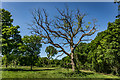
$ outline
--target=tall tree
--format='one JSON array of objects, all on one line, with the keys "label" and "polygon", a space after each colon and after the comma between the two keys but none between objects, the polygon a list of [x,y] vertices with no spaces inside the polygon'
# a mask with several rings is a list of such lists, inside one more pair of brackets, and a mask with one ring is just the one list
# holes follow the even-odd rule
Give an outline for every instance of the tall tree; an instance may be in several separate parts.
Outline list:
[{"label": "tall tree", "polygon": [[[8,59],[12,53],[12,52],[17,52],[18,46],[19,48],[19,43],[21,43],[21,37],[19,33],[21,32],[19,31],[18,30],[19,26],[14,26],[12,25],[13,19],[11,19],[12,14],[11,16],[10,12],[7,11],[3,9],[0,9],[0,11],[2,11],[0,14],[2,23],[1,23],[0,27],[2,27],[2,55],[4,55],[5,56],[7,61],[6,62],[6,68],[8,64],[7,62],[10,61]],[[17,53],[13,53],[15,54]]]},{"label": "tall tree", "polygon": [[[96,32],[96,25],[94,20],[92,26],[90,26],[90,21],[87,26],[85,26],[83,25],[84,21],[83,23],[83,19],[85,16],[85,14],[81,14],[79,9],[75,10],[70,10],[67,6],[65,9],[61,10],[57,8],[58,14],[58,16],[54,17],[51,19],[49,18],[48,14],[47,14],[45,9],[39,10],[41,9],[34,10],[32,14],[33,16],[33,23],[29,26],[31,26],[30,30],[31,29],[33,34],[36,34],[42,37],[42,42],[46,44],[50,44],[57,48],[59,48],[59,51],[57,52],[64,52],[61,54],[65,54],[68,55],[71,59],[72,70],[74,71],[75,69],[76,63],[75,65],[74,56],[74,51],[75,49],[81,41],[87,41],[83,39],[85,36],[90,36]],[[69,53],[65,50],[65,46],[69,46],[69,48],[71,52]]]},{"label": "tall tree", "polygon": [[30,35],[32,36],[25,36],[22,38],[23,44],[21,47],[19,47],[22,52],[23,50],[23,56],[26,56],[27,57],[29,62],[31,66],[31,71],[32,69],[32,65],[33,67],[34,62],[38,57],[40,53],[40,49],[42,45],[41,42],[41,37],[34,35]]}]

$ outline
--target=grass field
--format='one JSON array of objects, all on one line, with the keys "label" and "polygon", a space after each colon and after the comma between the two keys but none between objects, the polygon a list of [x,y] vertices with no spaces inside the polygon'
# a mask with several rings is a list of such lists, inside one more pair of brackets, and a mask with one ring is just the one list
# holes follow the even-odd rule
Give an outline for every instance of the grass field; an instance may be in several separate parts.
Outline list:
[{"label": "grass field", "polygon": [[82,71],[78,74],[77,72],[77,74],[72,72],[72,71],[70,68],[69,70],[67,69],[57,67],[51,68],[38,67],[34,67],[32,72],[31,70],[30,72],[30,67],[17,67],[16,69],[14,68],[6,68],[8,69],[4,68],[0,68],[0,73],[2,73],[2,78],[114,78],[118,79],[119,78],[120,80],[120,77],[119,76],[115,76],[110,74],[106,74],[98,73],[90,71],[80,70]]}]

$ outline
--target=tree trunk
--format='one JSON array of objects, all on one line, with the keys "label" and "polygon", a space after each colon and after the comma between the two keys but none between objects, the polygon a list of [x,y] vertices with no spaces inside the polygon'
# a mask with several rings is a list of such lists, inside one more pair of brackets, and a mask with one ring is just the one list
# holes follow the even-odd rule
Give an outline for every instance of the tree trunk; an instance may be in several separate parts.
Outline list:
[{"label": "tree trunk", "polygon": [[31,72],[32,70],[32,64],[31,66]]},{"label": "tree trunk", "polygon": [[31,61],[30,59],[31,65],[31,70],[32,72],[33,61],[34,59],[33,54],[33,52],[31,56],[30,54],[30,57]]},{"label": "tree trunk", "polygon": [[5,55],[5,66],[7,69],[8,65],[8,57],[9,56]]},{"label": "tree trunk", "polygon": [[71,49],[71,59],[72,71],[73,71],[77,70],[79,73],[79,69],[78,68],[75,60],[74,57],[75,53],[74,55],[74,51],[75,50]]},{"label": "tree trunk", "polygon": [[48,56],[48,66],[50,63],[50,58]]},{"label": "tree trunk", "polygon": [[74,57],[73,58],[74,52],[72,50],[71,53],[72,51],[71,55],[71,59],[72,71],[75,71],[75,68]]},{"label": "tree trunk", "polygon": [[17,66],[17,60],[15,60],[15,69]]},{"label": "tree trunk", "polygon": [[7,65],[6,63],[6,67],[7,69]]}]

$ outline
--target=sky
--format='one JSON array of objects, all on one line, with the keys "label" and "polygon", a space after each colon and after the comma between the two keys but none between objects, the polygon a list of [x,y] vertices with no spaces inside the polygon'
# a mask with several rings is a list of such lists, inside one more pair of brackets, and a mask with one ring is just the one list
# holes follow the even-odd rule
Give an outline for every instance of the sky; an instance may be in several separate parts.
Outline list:
[{"label": "sky", "polygon": [[[27,25],[30,24],[32,22],[32,18],[31,11],[34,9],[41,8],[42,10],[42,8],[46,9],[49,15],[53,16],[57,15],[57,12],[55,7],[62,9],[65,8],[66,3],[68,5],[70,9],[75,9],[79,8],[82,13],[87,13],[87,15],[84,20],[86,21],[84,22],[90,22],[93,18],[97,19],[97,25],[100,25],[96,28],[100,31],[97,31],[93,36],[92,34],[91,38],[94,39],[98,32],[99,32],[103,31],[107,29],[107,26],[108,22],[114,22],[116,18],[115,17],[118,13],[118,8],[117,10],[118,6],[117,8],[118,5],[112,2],[2,2],[2,8],[4,8],[4,9],[9,11],[12,15],[13,20],[14,18],[13,24],[14,26],[18,25],[20,26],[19,30],[22,37],[26,35],[31,35],[30,32],[30,30],[28,30],[29,26]],[[45,48],[49,45],[44,45],[43,43],[41,51],[41,57],[46,57]],[[67,55],[64,55],[58,58],[59,59],[60,59],[65,56]],[[70,52],[69,50],[68,52]]]},{"label": "sky", "polygon": [[3,2],[109,2],[118,1],[120,0],[0,0]]}]

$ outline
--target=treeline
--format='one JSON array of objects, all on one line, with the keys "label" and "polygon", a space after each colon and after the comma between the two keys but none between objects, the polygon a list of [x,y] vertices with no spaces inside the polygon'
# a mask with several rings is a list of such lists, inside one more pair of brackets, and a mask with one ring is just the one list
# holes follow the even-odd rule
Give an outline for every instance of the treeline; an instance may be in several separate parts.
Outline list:
[{"label": "treeline", "polygon": [[[61,60],[53,60],[55,59],[50,60],[46,57],[39,57],[33,60],[33,65],[32,66],[43,67],[60,67]],[[19,60],[15,61],[9,63],[9,65],[11,68],[15,68],[19,66],[31,66],[31,65],[30,60],[27,56],[21,56]],[[4,59],[2,64],[4,65]]]}]

